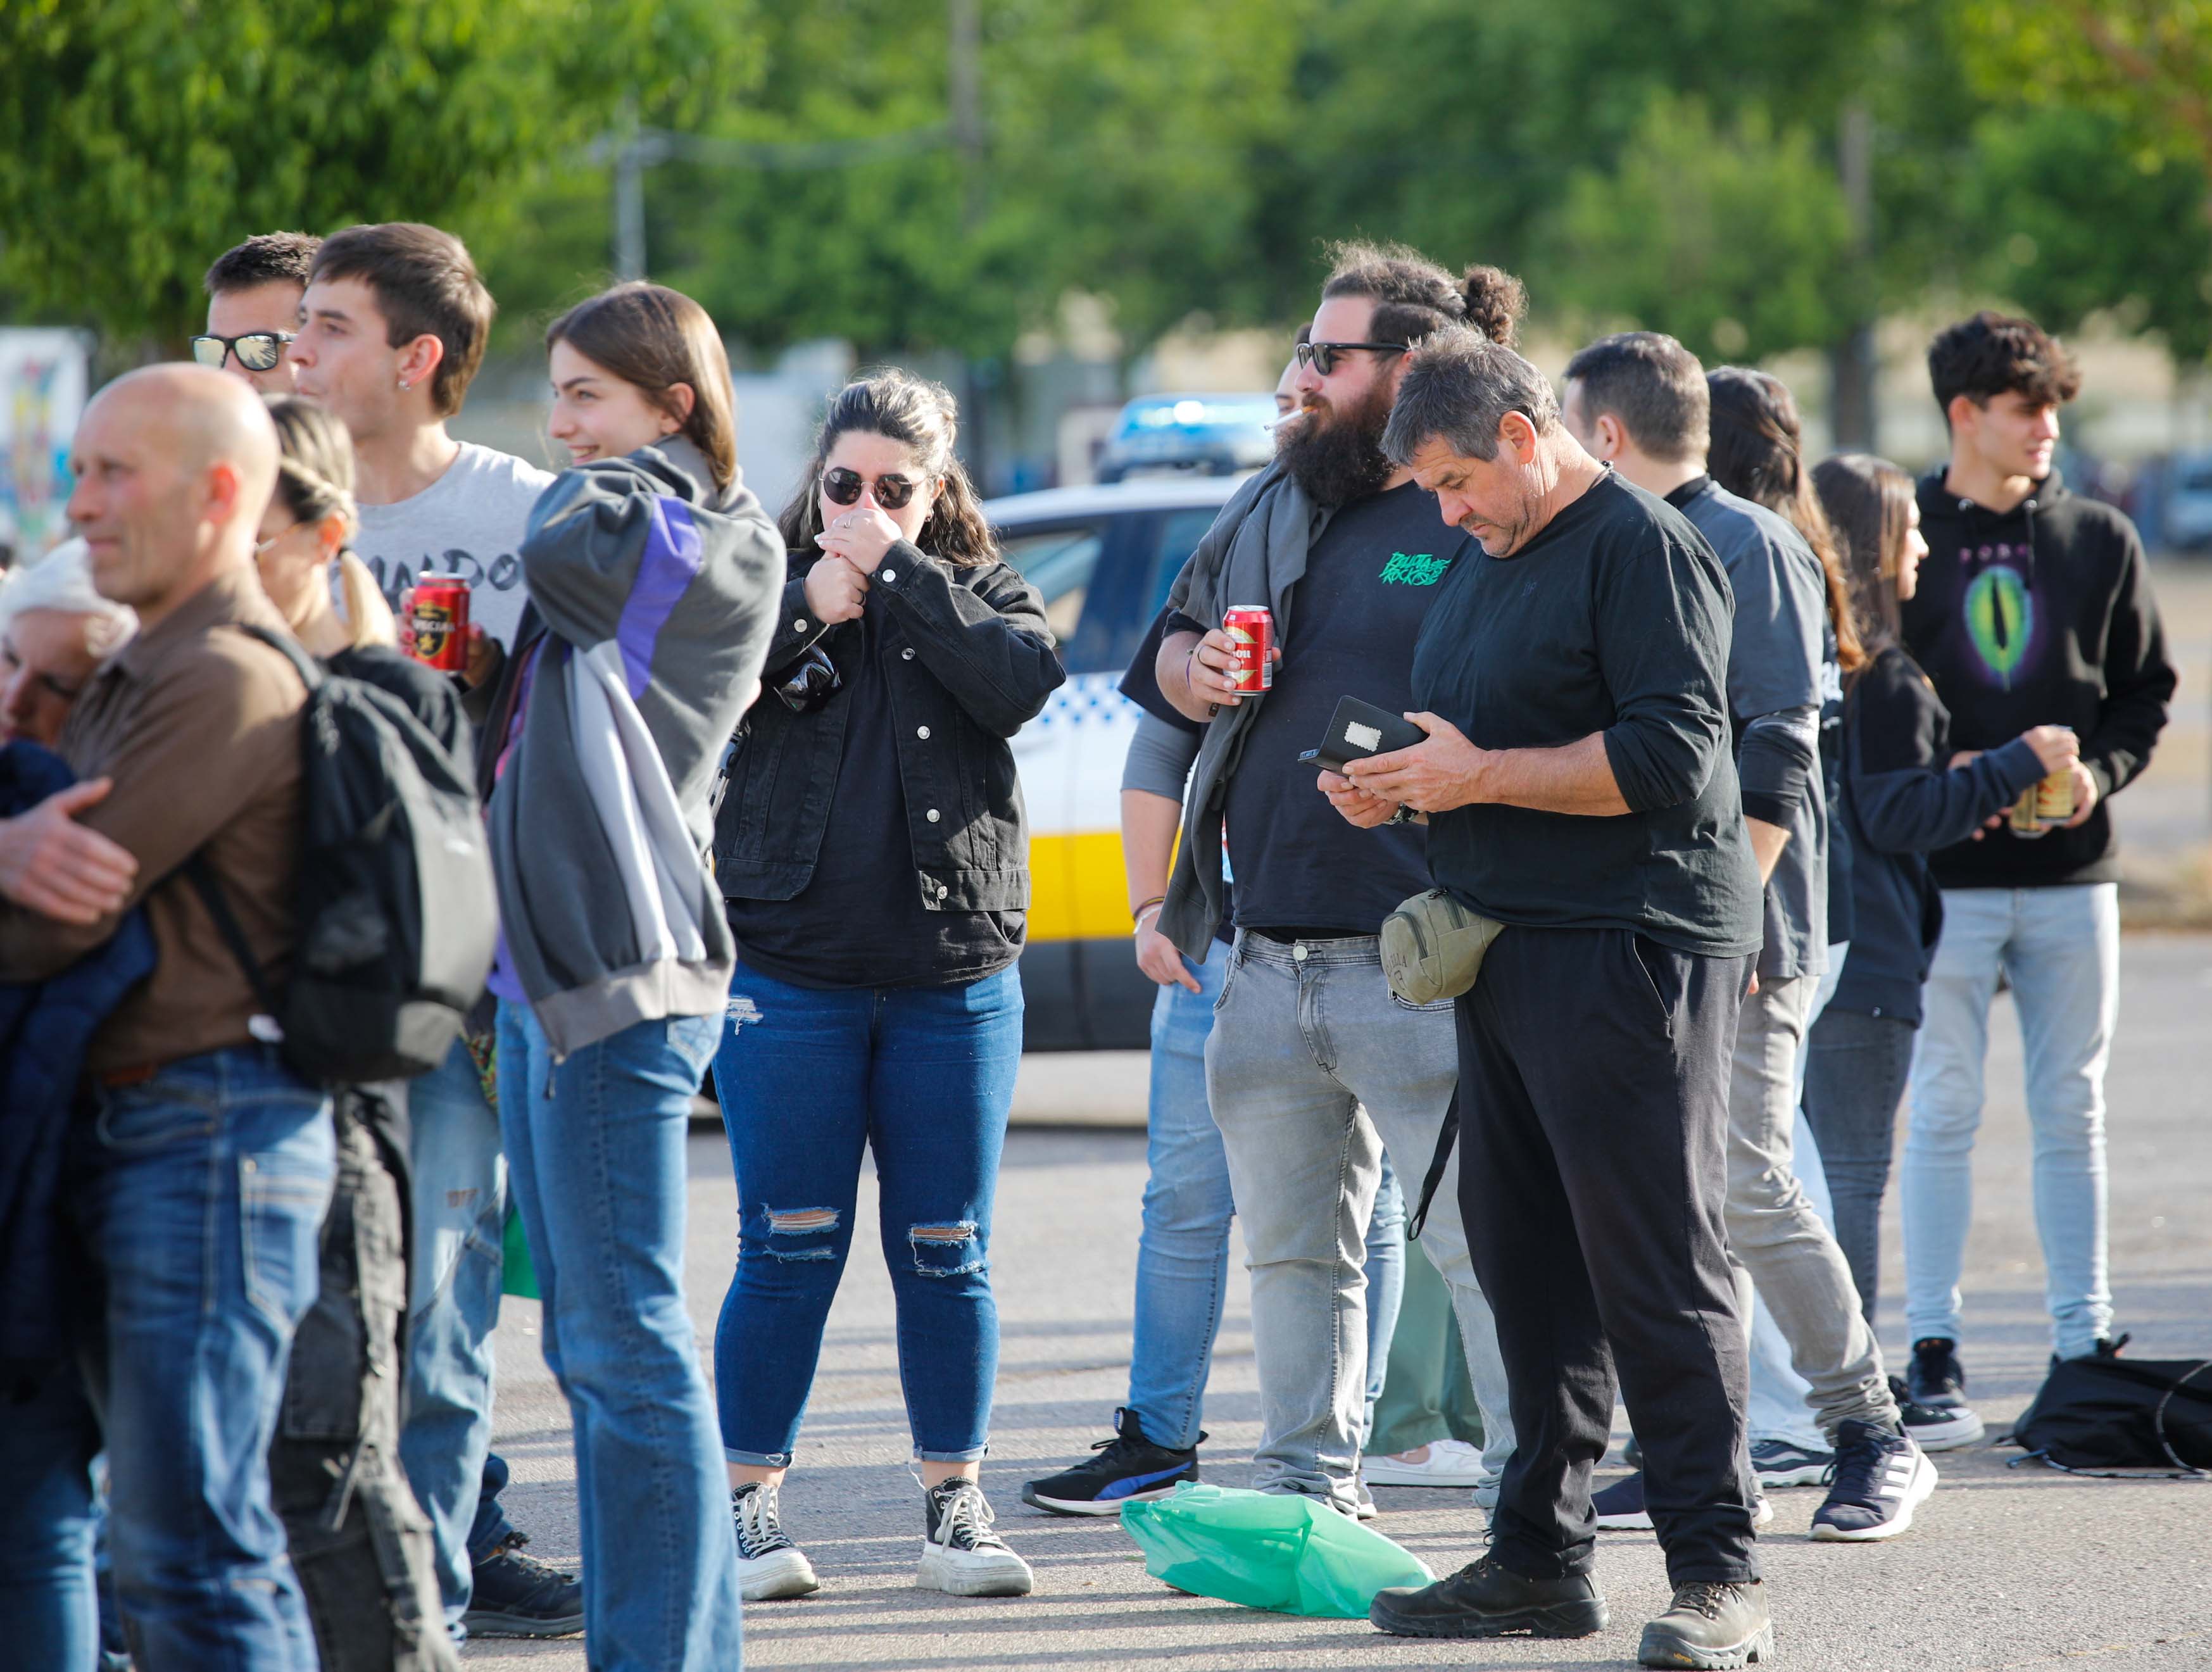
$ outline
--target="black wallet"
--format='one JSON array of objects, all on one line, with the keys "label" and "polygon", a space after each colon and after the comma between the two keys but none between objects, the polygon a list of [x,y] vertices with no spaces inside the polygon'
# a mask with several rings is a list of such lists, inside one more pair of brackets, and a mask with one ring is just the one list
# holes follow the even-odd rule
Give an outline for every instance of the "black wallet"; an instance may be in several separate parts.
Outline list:
[{"label": "black wallet", "polygon": [[1350,760],[1408,748],[1423,741],[1427,734],[1410,721],[1358,698],[1346,696],[1339,700],[1322,746],[1302,753],[1298,760],[1340,773]]}]

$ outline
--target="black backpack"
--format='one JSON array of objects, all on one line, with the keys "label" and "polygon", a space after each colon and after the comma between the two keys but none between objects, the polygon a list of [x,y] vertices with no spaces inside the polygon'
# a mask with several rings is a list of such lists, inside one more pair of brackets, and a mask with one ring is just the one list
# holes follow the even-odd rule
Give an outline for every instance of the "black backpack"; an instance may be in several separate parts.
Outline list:
[{"label": "black backpack", "polygon": [[282,1053],[296,1073],[316,1083],[356,1085],[421,1075],[442,1062],[484,987],[496,945],[495,888],[472,775],[397,696],[367,681],[331,674],[283,635],[246,628],[291,660],[309,691],[302,718],[301,836],[296,901],[298,933],[289,982],[281,997],[270,988],[212,872],[198,854],[185,867],[263,1006],[283,1030]]},{"label": "black backpack", "polygon": [[2198,1475],[2212,1470],[2212,1361],[2154,1361],[2101,1355],[2060,1360],[2014,1429],[2008,1442],[2026,1448],[2031,1455],[2014,1462],[2039,1461],[2069,1472],[2090,1474],[2146,1470]]}]

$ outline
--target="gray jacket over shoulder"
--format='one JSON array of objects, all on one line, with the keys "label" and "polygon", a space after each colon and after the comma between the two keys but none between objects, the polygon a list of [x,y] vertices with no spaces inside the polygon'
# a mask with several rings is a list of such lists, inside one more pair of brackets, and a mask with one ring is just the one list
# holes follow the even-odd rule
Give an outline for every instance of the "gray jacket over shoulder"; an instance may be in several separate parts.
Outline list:
[{"label": "gray jacket over shoulder", "polygon": [[517,652],[528,658],[521,727],[491,799],[488,818],[508,962],[556,1055],[566,1055],[647,1019],[720,1014],[734,965],[734,945],[708,862],[710,795],[721,751],[757,691],[785,575],[783,541],[756,497],[738,481],[717,489],[706,459],[681,437],[620,459],[599,460],[562,472],[534,506],[520,555],[527,587],[547,632]]},{"label": "gray jacket over shoulder", "polygon": [[[1168,609],[1197,622],[1218,624],[1229,607],[1263,605],[1271,610],[1278,643],[1288,633],[1292,589],[1304,573],[1311,545],[1327,526],[1331,509],[1316,504],[1279,465],[1271,465],[1238,489],[1188,559],[1169,594]],[[1223,808],[1227,781],[1239,762],[1244,739],[1265,696],[1220,710],[1207,725],[1188,783],[1179,848],[1158,927],[1185,955],[1202,959],[1223,916]]]}]

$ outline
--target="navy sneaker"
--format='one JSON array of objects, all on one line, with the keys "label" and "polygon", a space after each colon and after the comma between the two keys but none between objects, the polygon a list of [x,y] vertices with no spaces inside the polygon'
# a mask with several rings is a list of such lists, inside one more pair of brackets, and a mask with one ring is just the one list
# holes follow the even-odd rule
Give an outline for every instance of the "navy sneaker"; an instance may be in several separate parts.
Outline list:
[{"label": "navy sneaker", "polygon": [[523,1552],[528,1535],[514,1532],[484,1560],[473,1563],[471,1599],[463,1621],[471,1636],[493,1638],[546,1638],[581,1632],[586,1626],[580,1581]]},{"label": "navy sneaker", "polygon": [[1915,1508],[1932,1493],[1937,1482],[1937,1471],[1909,1434],[1891,1432],[1865,1423],[1848,1420],[1839,1425],[1834,1483],[1828,1496],[1814,1515],[1809,1536],[1821,1541],[1876,1541],[1893,1537],[1910,1529]]},{"label": "navy sneaker", "polygon": [[1748,1450],[1759,1487],[1766,1489],[1825,1484],[1834,1462],[1834,1454],[1828,1450],[1801,1446],[1782,1439],[1768,1439],[1753,1442]]},{"label": "navy sneaker", "polygon": [[[1591,1499],[1598,1529],[1607,1530],[1651,1530],[1654,1525],[1644,1500],[1644,1474],[1641,1470],[1594,1493]],[[1753,1504],[1753,1529],[1765,1529],[1775,1519],[1771,1505],[1763,1493],[1755,1494]]]},{"label": "navy sneaker", "polygon": [[1907,1384],[1913,1403],[1936,1409],[1964,1409],[1966,1406],[1965,1393],[1966,1377],[1956,1355],[1956,1342],[1949,1338],[1936,1337],[1919,1340],[1912,1343],[1911,1363],[1908,1367]]},{"label": "navy sneaker", "polygon": [[1893,1374],[1887,1379],[1905,1432],[1926,1453],[1957,1449],[1981,1441],[1985,1432],[1984,1422],[1972,1409],[1964,1407],[1941,1408],[1921,1405],[1912,1399],[1907,1383]]},{"label": "navy sneaker", "polygon": [[1125,1408],[1115,1411],[1116,1437],[1092,1446],[1097,1456],[1058,1474],[1026,1482],[1020,1492],[1024,1501],[1048,1513],[1073,1516],[1116,1516],[1125,1503],[1165,1498],[1180,1482],[1200,1480],[1197,1448],[1181,1450],[1158,1446],[1145,1437],[1137,1414]]}]

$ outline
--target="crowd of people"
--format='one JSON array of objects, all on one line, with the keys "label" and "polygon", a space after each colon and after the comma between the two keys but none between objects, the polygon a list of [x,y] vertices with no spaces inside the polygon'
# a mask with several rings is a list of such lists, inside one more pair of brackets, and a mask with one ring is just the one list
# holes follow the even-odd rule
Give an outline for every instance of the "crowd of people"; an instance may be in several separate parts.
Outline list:
[{"label": "crowd of people", "polygon": [[[1037,590],[1003,558],[963,467],[949,392],[897,369],[862,376],[830,399],[805,483],[775,520],[743,484],[725,350],[696,302],[641,282],[581,301],[544,333],[558,475],[447,434],[483,359],[494,302],[458,239],[403,223],[253,237],[215,260],[195,360],[118,377],[90,403],[74,442],[73,541],[0,589],[0,1166],[8,1280],[0,1294],[0,1586],[25,1665],[438,1669],[467,1635],[586,1635],[597,1668],[734,1668],[743,1608],[823,1586],[781,1505],[872,1154],[918,1487],[919,1584],[959,1596],[1023,1596],[1035,1581],[982,1492],[999,1345],[989,1234],[1021,1034],[1028,836],[1011,742],[1065,678]],[[1601,1631],[1595,1530],[1655,1529],[1675,1594],[1638,1645],[1645,1665],[1739,1666],[1774,1651],[1756,1547],[1771,1489],[1824,1485],[1813,1538],[1859,1543],[1903,1535],[1938,1486],[1929,1453],[1972,1443],[1960,1286],[1990,1000],[2005,981],[2020,1007],[2055,1358],[2118,1353],[2105,1257],[2104,1073],[2118,974],[2112,797],[2147,765],[2175,687],[2138,538],[2118,512],[2068,493],[2051,462],[2074,366],[2033,322],[1984,313],[1940,332],[1928,356],[1950,456],[1920,480],[1863,453],[1810,462],[1788,388],[1641,331],[1589,344],[1554,386],[1515,349],[1528,298],[1510,274],[1364,244],[1340,250],[1279,386],[1277,459],[1239,487],[1183,568],[1122,687],[1140,710],[1121,796],[1135,960],[1159,987],[1128,1400],[1090,1458],[1022,1488],[1047,1513],[1104,1516],[1196,1480],[1234,1218],[1244,1227],[1262,1427],[1250,1484],[1367,1520],[1376,1483],[1469,1488],[1488,1548],[1447,1579],[1375,1598],[1376,1627],[1424,1637]],[[581,1571],[542,1563],[501,1508],[492,1353],[511,1201],[543,1301],[542,1347],[572,1412]],[[685,1129],[710,1067],[738,1190],[738,1248],[706,1374],[684,1303]],[[1427,895],[1484,934],[1479,975],[1432,1000],[1395,992],[1383,926]],[[1901,1109],[1908,1361],[1893,1375],[1875,1335],[1880,1219]],[[1422,740],[1316,768],[1311,751],[1347,696],[1405,716]],[[1271,678],[1255,682],[1226,613],[1271,612]],[[1620,1396],[1637,1471],[1593,1494]]]}]

